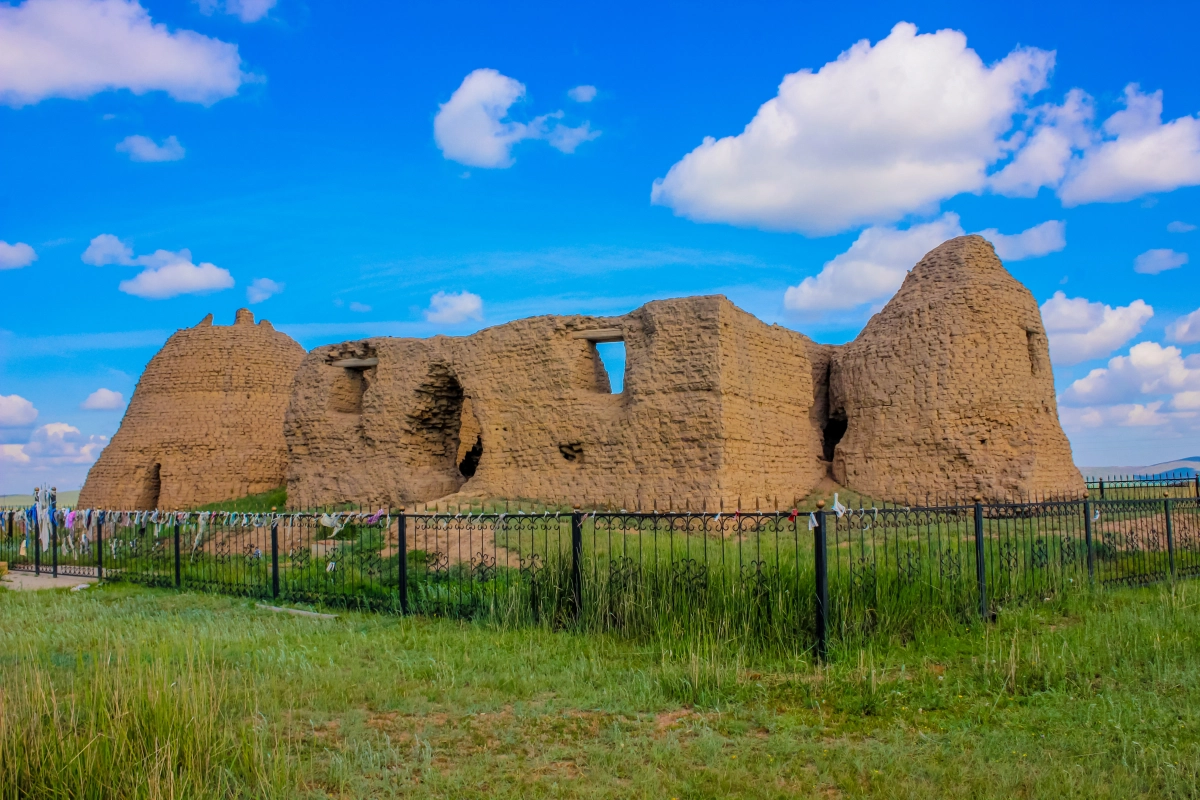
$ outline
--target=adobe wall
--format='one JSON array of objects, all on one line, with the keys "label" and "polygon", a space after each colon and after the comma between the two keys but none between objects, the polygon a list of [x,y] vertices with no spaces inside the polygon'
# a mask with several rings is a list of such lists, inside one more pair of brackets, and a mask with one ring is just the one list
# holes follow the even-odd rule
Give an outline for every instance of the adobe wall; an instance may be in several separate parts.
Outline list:
[{"label": "adobe wall", "polygon": [[[308,505],[350,501],[394,505],[438,498],[457,491],[473,495],[623,505],[732,508],[757,496],[787,500],[806,494],[823,474],[818,458],[819,443],[808,418],[812,397],[811,368],[803,335],[755,320],[720,296],[652,302],[623,317],[540,317],[513,322],[460,338],[404,339],[379,338],[319,348],[308,354],[298,373],[284,429],[291,457],[288,474],[289,504]],[[619,330],[627,348],[624,392],[613,396],[594,344],[581,335],[594,330]],[[346,358],[379,359],[370,368],[345,368],[333,364]],[[463,464],[473,448],[482,447],[477,464]]]},{"label": "adobe wall", "polygon": [[233,326],[212,326],[212,314],[195,327],[176,332],[148,364],[134,392],[119,429],[90,470],[78,501],[80,507],[127,509],[181,509],[264,491],[284,484],[287,456],[282,423],[290,396],[293,376],[304,355],[304,348],[264,320],[256,325],[250,311],[241,309]]},{"label": "adobe wall", "polygon": [[896,499],[947,496],[967,498],[977,492],[991,500],[1034,493],[1083,493],[1084,485],[1059,422],[1047,338],[1033,294],[1007,272],[988,241],[975,235],[955,238],[932,250],[910,271],[897,295],[872,319],[854,341],[835,350],[832,360],[829,415],[846,419],[846,431],[834,451],[833,474],[838,483],[879,498]]}]

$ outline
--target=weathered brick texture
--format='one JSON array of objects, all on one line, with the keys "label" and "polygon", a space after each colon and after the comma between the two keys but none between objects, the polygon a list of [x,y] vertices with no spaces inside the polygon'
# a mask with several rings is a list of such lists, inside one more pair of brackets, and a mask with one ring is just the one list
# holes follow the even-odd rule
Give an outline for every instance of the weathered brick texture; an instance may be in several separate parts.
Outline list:
[{"label": "weathered brick texture", "polygon": [[1029,291],[1006,271],[989,242],[975,235],[952,239],[930,252],[910,271],[897,295],[876,315],[854,341],[835,350],[831,367],[830,415],[846,419],[846,430],[833,458],[833,475],[838,482],[878,497],[896,499],[942,496],[969,497],[976,492],[995,500],[1034,493],[1082,493],[1084,485],[1059,422],[1047,339],[1037,303]]},{"label": "weathered brick texture", "polygon": [[90,471],[79,498],[80,506],[129,509],[149,508],[180,509],[260,492],[283,485],[286,469],[286,447],[283,435],[283,421],[296,368],[305,355],[302,346],[264,321],[255,324],[251,311],[241,309],[233,326],[213,326],[211,314],[196,327],[177,331],[148,364],[134,392],[119,429]]},{"label": "weathered brick texture", "polygon": [[[459,338],[404,339],[380,338],[323,347],[310,352],[299,370],[285,428],[289,448],[288,501],[296,506],[351,501],[395,505],[461,492],[472,495],[625,505],[728,508],[776,499],[787,503],[809,491],[824,473],[809,415],[813,394],[807,339],[798,333],[763,323],[719,296],[653,302],[623,317],[540,317],[513,322]],[[612,395],[594,344],[574,335],[584,331],[616,328],[624,335],[627,362],[623,393]],[[332,364],[346,358],[379,358],[377,367],[346,369]],[[472,447],[483,448],[472,475],[463,475],[463,460]]]}]

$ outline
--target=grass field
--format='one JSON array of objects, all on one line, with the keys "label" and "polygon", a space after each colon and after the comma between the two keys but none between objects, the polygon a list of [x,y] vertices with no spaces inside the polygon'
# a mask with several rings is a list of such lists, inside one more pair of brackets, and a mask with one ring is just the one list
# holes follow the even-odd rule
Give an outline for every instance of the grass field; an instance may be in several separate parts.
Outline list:
[{"label": "grass field", "polygon": [[0,593],[0,797],[852,797],[1195,797],[1200,790],[1200,586],[1167,587],[1085,595],[1002,613],[996,625],[922,631],[920,647],[895,641],[833,654],[832,664],[818,668],[803,658],[769,659],[706,640],[637,642],[544,629],[503,630],[479,624],[351,613],[329,620],[278,614],[234,598],[117,586],[72,593]]}]

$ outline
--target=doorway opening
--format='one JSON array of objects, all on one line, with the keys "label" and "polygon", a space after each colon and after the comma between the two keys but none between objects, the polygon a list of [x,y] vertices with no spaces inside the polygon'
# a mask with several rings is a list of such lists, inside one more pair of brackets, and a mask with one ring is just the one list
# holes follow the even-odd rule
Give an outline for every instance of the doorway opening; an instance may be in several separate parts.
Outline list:
[{"label": "doorway opening", "polygon": [[161,463],[154,463],[147,472],[136,507],[140,509],[154,509],[158,507],[161,491]]},{"label": "doorway opening", "polygon": [[844,412],[830,416],[823,429],[823,456],[825,461],[832,462],[836,451],[836,446],[842,439],[847,431],[848,421]]}]

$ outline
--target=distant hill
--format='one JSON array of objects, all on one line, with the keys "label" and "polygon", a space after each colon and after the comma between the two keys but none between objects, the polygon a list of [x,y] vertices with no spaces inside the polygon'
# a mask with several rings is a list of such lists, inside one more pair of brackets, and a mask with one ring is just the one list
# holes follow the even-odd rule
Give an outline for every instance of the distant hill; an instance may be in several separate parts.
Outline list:
[{"label": "distant hill", "polygon": [[1172,461],[1149,465],[1133,466],[1117,466],[1079,467],[1086,479],[1096,479],[1114,477],[1135,476],[1139,477],[1178,476],[1194,477],[1200,470],[1200,456],[1193,456]]},{"label": "distant hill", "polygon": [[[33,498],[32,494],[11,495],[0,495],[0,507],[27,506],[33,504]],[[61,491],[57,493],[57,502],[60,507],[71,508],[75,506],[78,500],[79,490]]]}]

